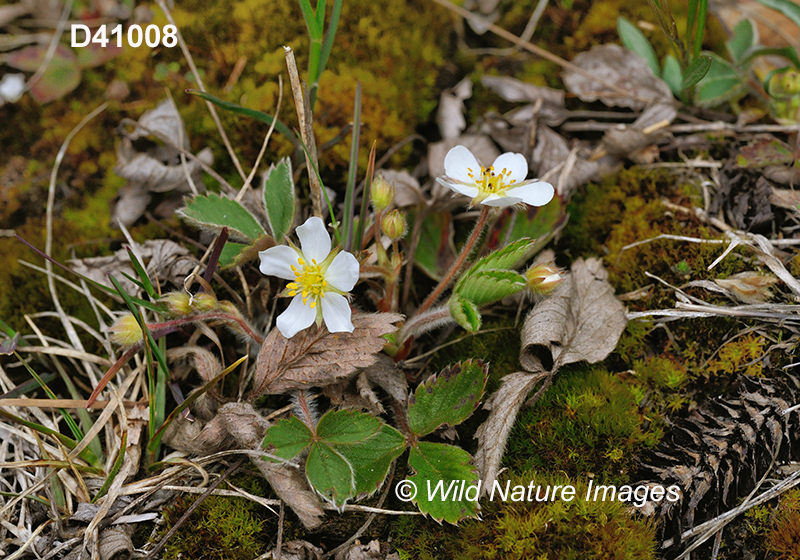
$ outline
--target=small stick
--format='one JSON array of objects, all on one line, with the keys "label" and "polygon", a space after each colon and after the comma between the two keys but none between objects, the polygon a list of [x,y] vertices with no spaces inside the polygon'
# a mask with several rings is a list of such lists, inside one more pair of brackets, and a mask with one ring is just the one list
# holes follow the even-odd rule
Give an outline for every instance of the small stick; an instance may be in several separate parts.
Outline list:
[{"label": "small stick", "polygon": [[322,217],[322,199],[320,183],[315,171],[318,167],[318,158],[312,124],[312,116],[310,108],[303,94],[303,90],[292,48],[285,45],[284,50],[291,86],[296,108],[302,140],[306,147],[305,156],[309,179],[314,216]]}]

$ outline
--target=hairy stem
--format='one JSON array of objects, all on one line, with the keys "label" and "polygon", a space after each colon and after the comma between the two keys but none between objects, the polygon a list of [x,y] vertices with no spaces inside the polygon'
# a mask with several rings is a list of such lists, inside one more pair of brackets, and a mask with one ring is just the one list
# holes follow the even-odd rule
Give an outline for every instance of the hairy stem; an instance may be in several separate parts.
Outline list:
[{"label": "hairy stem", "polygon": [[429,296],[424,301],[417,311],[416,316],[427,310],[438,298],[454,279],[474,247],[480,236],[485,226],[490,210],[489,206],[483,206],[475,227],[456,260],[451,266],[439,284]]}]

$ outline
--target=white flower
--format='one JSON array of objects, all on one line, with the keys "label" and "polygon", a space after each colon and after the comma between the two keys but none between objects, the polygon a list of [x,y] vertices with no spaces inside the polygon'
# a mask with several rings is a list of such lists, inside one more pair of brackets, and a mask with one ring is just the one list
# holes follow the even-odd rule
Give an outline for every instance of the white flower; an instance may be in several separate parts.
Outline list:
[{"label": "white flower", "polygon": [[472,198],[471,206],[479,203],[487,206],[504,207],[523,202],[532,206],[543,206],[553,198],[554,192],[552,185],[546,182],[532,180],[526,181],[528,166],[525,158],[522,154],[508,152],[498,156],[490,167],[486,168],[479,164],[472,152],[464,146],[460,145],[450,149],[444,160],[445,176],[437,178],[438,182],[459,193]]},{"label": "white flower", "polygon": [[318,326],[324,321],[329,332],[352,332],[354,327],[351,321],[351,311],[346,295],[355,285],[359,276],[359,264],[355,257],[347,252],[331,252],[331,240],[320,217],[312,217],[295,229],[300,242],[300,248],[293,246],[276,246],[259,253],[261,261],[260,268],[262,273],[293,281],[288,284],[284,293],[293,298],[288,307],[277,319],[276,324],[283,336],[290,338],[316,321]]}]

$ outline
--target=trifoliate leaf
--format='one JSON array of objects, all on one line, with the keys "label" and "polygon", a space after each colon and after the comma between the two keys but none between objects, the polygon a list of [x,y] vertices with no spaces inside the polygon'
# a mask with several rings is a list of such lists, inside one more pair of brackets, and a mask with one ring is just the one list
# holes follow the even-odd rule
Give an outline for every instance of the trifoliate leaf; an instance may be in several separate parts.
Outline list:
[{"label": "trifoliate leaf", "polygon": [[283,239],[291,227],[295,217],[295,192],[290,159],[285,158],[276,164],[271,166],[264,178],[264,199],[268,223],[274,237],[279,242]]},{"label": "trifoliate leaf", "polygon": [[306,463],[306,471],[309,481],[316,490],[337,507],[341,507],[350,499],[360,494],[372,494],[382,485],[391,464],[405,449],[405,439],[399,432],[372,415],[351,411],[340,410],[328,412],[321,418],[317,427],[317,434]]},{"label": "trifoliate leaf", "polygon": [[469,487],[477,484],[477,470],[470,464],[472,457],[465,451],[457,447],[445,444],[426,442],[420,442],[410,450],[408,465],[415,470],[415,475],[407,479],[417,487],[415,502],[421,512],[426,514],[438,521],[444,520],[454,524],[467,517],[475,517],[479,510],[477,489],[468,492]]},{"label": "trifoliate leaf", "polygon": [[293,458],[309,445],[313,442],[313,433],[297,416],[292,416],[287,419],[282,419],[268,429],[262,445],[265,448],[272,446],[276,447],[270,454],[289,460]]},{"label": "trifoliate leaf", "polygon": [[231,199],[214,194],[195,196],[184,208],[179,211],[181,215],[201,229],[219,232],[224,227],[228,227],[231,240],[251,244],[265,233],[264,229],[250,212],[239,203]]},{"label": "trifoliate leaf", "polygon": [[469,301],[478,306],[487,305],[524,289],[526,285],[525,278],[518,273],[510,270],[483,270],[471,274],[460,282],[455,291],[460,298]]},{"label": "trifoliate leaf", "polygon": [[470,332],[477,332],[480,328],[482,320],[478,308],[474,303],[462,298],[455,292],[449,300],[449,309],[451,315],[461,327]]},{"label": "trifoliate leaf", "polygon": [[440,374],[432,376],[418,387],[409,401],[408,417],[411,429],[416,436],[421,437],[432,432],[444,424],[455,426],[467,419],[479,405],[487,379],[488,366],[480,360],[469,360],[446,368]]}]

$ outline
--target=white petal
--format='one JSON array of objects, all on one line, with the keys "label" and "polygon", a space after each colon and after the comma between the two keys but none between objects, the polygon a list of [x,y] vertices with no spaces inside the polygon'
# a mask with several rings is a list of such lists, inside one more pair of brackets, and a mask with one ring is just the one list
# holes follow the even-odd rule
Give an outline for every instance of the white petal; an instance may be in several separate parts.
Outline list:
[{"label": "white petal", "polygon": [[359,278],[359,265],[357,259],[350,253],[342,251],[335,256],[325,274],[325,279],[332,287],[344,292],[348,292],[352,290]]},{"label": "white petal", "polygon": [[327,257],[331,250],[331,240],[328,234],[322,219],[316,216],[309,218],[303,225],[296,227],[296,234],[300,240],[302,253],[308,260],[315,260],[319,265]]},{"label": "white petal", "polygon": [[513,205],[523,201],[519,198],[511,196],[499,196],[495,194],[491,194],[485,199],[480,203],[487,206],[496,207],[505,207]]},{"label": "white petal", "polygon": [[508,184],[510,180],[520,183],[526,179],[528,171],[528,166],[527,161],[522,154],[507,152],[497,157],[492,165],[495,174],[499,174],[505,169],[506,171],[504,184]]},{"label": "white petal", "polygon": [[539,181],[526,184],[507,190],[506,192],[508,196],[517,197],[526,203],[532,206],[542,206],[550,202],[554,195],[554,188],[550,183]]},{"label": "white petal", "polygon": [[316,317],[316,310],[307,305],[303,304],[303,300],[301,295],[297,295],[292,300],[288,307],[276,320],[276,326],[284,337],[291,338],[300,331],[312,325]]},{"label": "white petal", "polygon": [[328,292],[321,299],[322,313],[325,324],[329,332],[353,332],[354,327],[351,321],[351,309],[345,297],[339,294]]},{"label": "white petal", "polygon": [[471,198],[475,198],[480,192],[478,188],[464,184],[458,183],[451,180],[446,177],[440,177],[436,180],[441,184],[460,194],[466,195]]},{"label": "white petal", "polygon": [[296,250],[284,245],[270,248],[259,253],[261,261],[260,269],[263,274],[277,277],[293,281],[296,277],[291,268],[291,264],[299,268],[298,258],[299,256]]},{"label": "white petal", "polygon": [[[444,161],[445,174],[450,178],[461,183],[474,184],[476,178],[480,177],[481,167],[477,160],[470,150],[462,145],[458,145],[449,150]],[[474,177],[468,177],[471,172]]]}]

